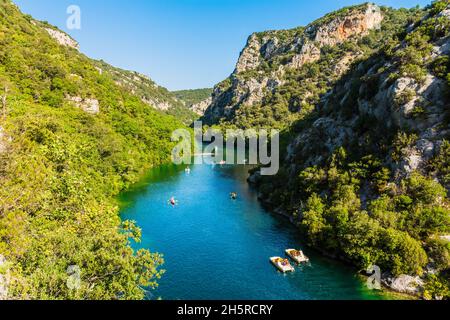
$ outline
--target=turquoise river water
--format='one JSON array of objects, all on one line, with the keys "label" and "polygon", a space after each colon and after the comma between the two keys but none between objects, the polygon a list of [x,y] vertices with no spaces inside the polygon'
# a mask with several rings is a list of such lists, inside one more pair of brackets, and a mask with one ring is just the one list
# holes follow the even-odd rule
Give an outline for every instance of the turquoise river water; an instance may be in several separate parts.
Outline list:
[{"label": "turquoise river water", "polygon": [[[119,197],[123,204],[122,219],[135,220],[142,229],[142,242],[134,246],[138,248],[145,248],[164,254],[166,272],[160,281],[158,289],[150,292],[148,298],[170,300],[186,299],[191,300],[228,300],[233,299],[254,300],[265,299],[282,300],[387,299],[387,294],[369,290],[362,279],[356,276],[353,269],[337,261],[331,260],[307,248],[299,236],[298,230],[283,217],[269,213],[258,203],[256,192],[250,188],[246,181],[248,169],[244,166],[227,166],[195,165],[188,175],[182,166],[166,165],[151,170],[144,181]],[[311,261],[310,265],[297,267],[293,274],[281,274],[269,262],[269,257],[276,256],[284,257],[284,250],[289,248],[303,249]],[[179,203],[174,207],[167,202],[173,195]],[[230,192],[237,192],[239,197],[236,201],[230,200]]]}]

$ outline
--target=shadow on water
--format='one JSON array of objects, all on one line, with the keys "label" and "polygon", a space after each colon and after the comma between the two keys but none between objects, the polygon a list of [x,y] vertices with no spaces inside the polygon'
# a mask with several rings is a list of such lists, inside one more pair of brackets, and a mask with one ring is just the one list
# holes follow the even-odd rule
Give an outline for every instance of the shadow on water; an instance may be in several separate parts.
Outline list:
[{"label": "shadow on water", "polygon": [[142,197],[142,195],[148,191],[148,187],[151,183],[155,182],[162,183],[176,183],[178,179],[182,179],[181,175],[187,167],[183,165],[166,164],[154,168],[149,171],[141,180],[126,191],[120,194],[117,198],[120,204],[121,210],[125,210],[127,207],[132,206],[135,202],[137,198]]}]

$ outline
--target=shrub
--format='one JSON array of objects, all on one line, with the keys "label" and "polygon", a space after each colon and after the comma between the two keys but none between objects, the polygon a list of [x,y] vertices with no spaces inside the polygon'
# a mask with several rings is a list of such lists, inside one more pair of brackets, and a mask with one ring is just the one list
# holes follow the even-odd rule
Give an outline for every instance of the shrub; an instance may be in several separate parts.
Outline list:
[{"label": "shrub", "polygon": [[398,94],[395,98],[395,101],[394,101],[397,107],[403,106],[404,105],[411,101],[416,97],[416,92],[413,90],[408,88]]}]

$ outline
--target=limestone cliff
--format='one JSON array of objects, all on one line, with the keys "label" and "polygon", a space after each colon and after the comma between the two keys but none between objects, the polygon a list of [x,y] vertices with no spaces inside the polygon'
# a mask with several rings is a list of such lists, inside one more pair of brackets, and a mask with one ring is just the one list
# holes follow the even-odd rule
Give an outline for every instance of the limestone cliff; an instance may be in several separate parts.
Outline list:
[{"label": "limestone cliff", "polygon": [[212,102],[212,98],[211,97],[198,103],[194,104],[191,106],[191,110],[198,115],[203,116],[208,107],[210,106]]},{"label": "limestone cliff", "polygon": [[258,68],[264,61],[272,58],[276,55],[289,53],[296,53],[286,65],[288,67],[298,68],[305,63],[316,61],[320,58],[320,49],[325,46],[334,46],[348,40],[349,38],[367,35],[370,30],[380,29],[383,18],[380,7],[372,4],[368,4],[363,6],[350,9],[342,12],[336,16],[330,15],[311,24],[299,35],[294,36],[291,42],[286,45],[278,37],[278,32],[270,32],[266,35],[254,34],[249,38],[247,45],[242,52],[239,59],[236,67],[235,74],[244,72]]},{"label": "limestone cliff", "polygon": [[[298,70],[306,64],[315,62],[321,59],[324,48],[333,47],[349,41],[356,41],[369,34],[370,31],[380,29],[383,22],[383,13],[380,7],[372,4],[367,4],[359,6],[347,8],[324,17],[306,27],[301,27],[290,30],[272,31],[252,34],[249,38],[246,46],[241,53],[234,72],[228,79],[215,87],[210,105],[205,113],[204,119],[206,123],[211,124],[217,123],[222,120],[233,121],[241,106],[249,106],[267,103],[268,96],[278,91],[282,91],[282,87],[291,80],[292,70]],[[335,61],[334,78],[345,72],[352,62],[362,55],[362,51],[347,53]]]},{"label": "limestone cliff", "polygon": [[53,29],[48,27],[44,29],[49,33],[49,35],[57,41],[60,45],[70,47],[74,49],[79,50],[79,46],[78,42],[65,33],[57,29]]}]

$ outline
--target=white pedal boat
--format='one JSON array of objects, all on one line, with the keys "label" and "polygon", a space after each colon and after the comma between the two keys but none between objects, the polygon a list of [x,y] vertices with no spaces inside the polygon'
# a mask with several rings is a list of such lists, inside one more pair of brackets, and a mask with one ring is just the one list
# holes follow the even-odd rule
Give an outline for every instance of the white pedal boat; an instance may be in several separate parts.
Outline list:
[{"label": "white pedal boat", "polygon": [[271,258],[270,259],[271,263],[280,271],[284,273],[291,272],[292,272],[295,270],[293,266],[290,263],[288,259],[284,259],[280,257],[273,257]]},{"label": "white pedal boat", "polygon": [[303,252],[300,250],[292,249],[288,249],[285,251],[288,256],[297,263],[299,264],[302,263],[307,263],[309,262],[309,258],[305,256]]}]

